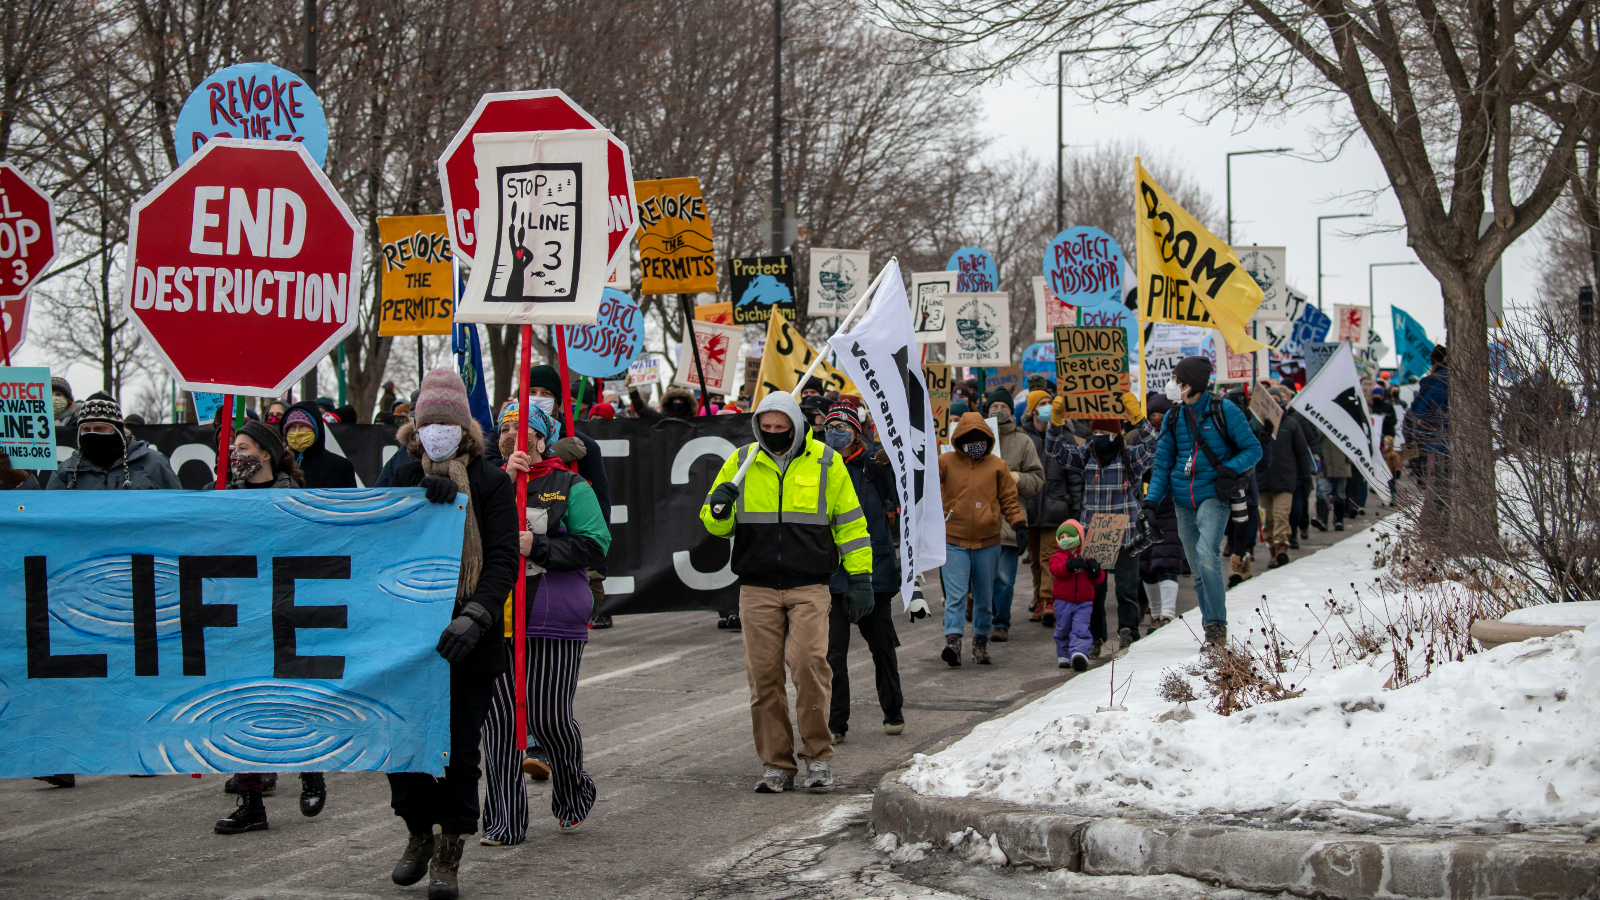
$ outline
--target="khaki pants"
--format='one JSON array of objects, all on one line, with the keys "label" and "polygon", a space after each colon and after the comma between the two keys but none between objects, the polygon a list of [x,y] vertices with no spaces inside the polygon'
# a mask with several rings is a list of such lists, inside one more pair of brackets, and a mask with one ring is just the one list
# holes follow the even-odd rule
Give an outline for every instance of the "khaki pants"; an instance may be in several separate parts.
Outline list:
[{"label": "khaki pants", "polygon": [[1049,569],[1049,561],[1058,550],[1055,537],[1055,528],[1028,527],[1027,549],[1034,586],[1034,600],[1030,610],[1035,615],[1050,607],[1053,601],[1053,579]]},{"label": "khaki pants", "polygon": [[1292,491],[1291,492],[1261,493],[1260,498],[1260,510],[1271,552],[1274,556],[1287,551],[1291,533],[1289,522],[1289,517],[1294,495]]},{"label": "khaki pants", "polygon": [[827,658],[831,596],[825,583],[786,590],[741,586],[739,611],[751,697],[752,730],[756,750],[765,767],[779,769],[792,776],[798,773],[785,679],[785,663],[796,688],[798,721],[802,740],[800,760],[832,760],[832,738],[828,723],[832,674]]}]

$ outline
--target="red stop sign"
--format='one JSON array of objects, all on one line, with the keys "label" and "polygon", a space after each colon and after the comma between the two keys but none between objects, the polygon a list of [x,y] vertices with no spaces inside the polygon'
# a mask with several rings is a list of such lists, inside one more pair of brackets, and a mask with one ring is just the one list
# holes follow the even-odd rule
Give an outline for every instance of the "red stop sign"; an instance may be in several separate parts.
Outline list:
[{"label": "red stop sign", "polygon": [[359,309],[362,242],[357,221],[302,144],[214,138],[134,206],[130,219],[129,261],[123,308],[186,390],[273,395],[282,392],[353,330]]},{"label": "red stop sign", "polygon": [[[480,133],[599,129],[602,125],[559,90],[485,93],[437,162],[452,247],[461,248],[460,255],[471,260],[477,249],[477,221],[479,201],[472,135]],[[613,135],[608,146],[608,271],[614,269],[637,229],[636,206],[628,148]]]},{"label": "red stop sign", "polygon": [[22,298],[57,255],[52,199],[28,180],[11,164],[0,164],[0,301]]}]

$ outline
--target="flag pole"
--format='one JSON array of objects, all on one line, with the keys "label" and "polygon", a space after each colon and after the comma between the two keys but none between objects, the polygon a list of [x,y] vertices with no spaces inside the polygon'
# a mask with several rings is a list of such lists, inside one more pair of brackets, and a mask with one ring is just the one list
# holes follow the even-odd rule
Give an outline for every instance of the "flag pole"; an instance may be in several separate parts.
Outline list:
[{"label": "flag pole", "polygon": [[217,482],[216,490],[226,489],[228,470],[229,450],[232,438],[234,396],[230,394],[225,394],[222,399],[222,404],[218,407],[217,414],[220,418],[220,428],[218,442],[218,455],[216,467]]},{"label": "flag pole", "polygon": [[[866,289],[851,311],[841,321],[840,325],[828,341],[844,332],[862,312],[879,287],[889,265],[897,263],[897,257],[891,257]],[[794,389],[789,392],[796,397],[823,361],[823,354],[819,351],[808,368],[798,380]],[[731,481],[736,485],[741,484],[748,469],[756,457],[757,453],[749,453]]]},{"label": "flag pole", "polygon": [[555,334],[560,372],[561,394],[560,400],[562,408],[566,436],[575,436],[574,412],[572,408],[567,357],[567,338],[565,325],[551,327]]},{"label": "flag pole", "polygon": [[695,336],[693,311],[686,294],[679,294],[680,300],[680,306],[683,312],[693,355],[700,386],[697,415],[709,415],[709,402],[708,393],[698,341]]},{"label": "flag pole", "polygon": [[[512,634],[514,665],[514,716],[518,737],[518,749],[526,750],[527,742],[526,616],[526,569],[524,563],[518,565],[513,588],[513,623]],[[531,363],[532,326],[524,323],[521,327],[520,342],[520,363],[518,371],[518,426],[516,438],[516,451],[527,452],[529,375]],[[522,471],[516,476],[517,529],[519,533],[527,528],[527,471]]]}]

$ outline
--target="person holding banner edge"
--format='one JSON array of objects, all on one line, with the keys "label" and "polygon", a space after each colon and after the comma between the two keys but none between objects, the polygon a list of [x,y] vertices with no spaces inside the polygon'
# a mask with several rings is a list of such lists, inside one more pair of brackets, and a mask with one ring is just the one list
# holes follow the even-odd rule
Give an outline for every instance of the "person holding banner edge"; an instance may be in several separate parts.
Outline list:
[{"label": "person holding banner edge", "polygon": [[512,590],[519,561],[514,481],[484,458],[482,429],[471,415],[465,384],[453,369],[437,369],[426,373],[414,409],[415,419],[400,430],[409,461],[395,472],[394,487],[424,487],[429,502],[466,502],[467,512],[453,618],[441,635],[435,650],[450,663],[450,754],[443,778],[421,773],[390,773],[391,806],[406,824],[410,838],[391,876],[395,884],[410,885],[430,874],[429,900],[451,900],[459,896],[457,875],[466,839],[478,829],[479,734],[492,700],[495,680],[508,666],[502,634],[504,599]]},{"label": "person holding banner edge", "polygon": [[[754,790],[759,793],[780,793],[795,786],[797,774],[808,791],[831,791],[833,740],[827,724],[831,674],[827,659],[830,594],[827,584],[841,563],[846,573],[849,620],[858,622],[874,610],[871,537],[844,458],[833,448],[811,437],[810,427],[792,394],[778,390],[763,398],[752,421],[755,441],[726,458],[699,514],[710,534],[733,538],[731,567],[741,581],[739,610],[751,696],[752,736],[765,769]],[[797,767],[784,673],[786,660],[796,687],[802,744]],[[734,479],[742,467],[747,471],[742,486]]]},{"label": "person holding banner edge", "polygon": [[1261,448],[1243,413],[1233,404],[1225,402],[1208,391],[1213,370],[1210,360],[1196,356],[1179,361],[1164,392],[1177,408],[1165,416],[1155,452],[1151,480],[1139,515],[1141,530],[1153,530],[1157,507],[1169,494],[1173,497],[1180,539],[1195,579],[1206,643],[1225,648],[1227,639],[1226,589],[1219,550],[1233,500],[1242,501],[1247,484],[1243,476],[1262,458]]}]

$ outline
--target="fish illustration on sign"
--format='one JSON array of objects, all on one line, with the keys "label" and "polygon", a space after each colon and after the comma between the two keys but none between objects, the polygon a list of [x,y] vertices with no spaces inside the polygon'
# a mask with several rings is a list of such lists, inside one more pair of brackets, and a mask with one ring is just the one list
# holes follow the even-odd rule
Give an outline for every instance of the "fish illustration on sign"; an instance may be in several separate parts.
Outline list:
[{"label": "fish illustration on sign", "polygon": [[956,319],[957,334],[962,350],[973,352],[986,352],[994,350],[998,342],[998,329],[995,325],[993,310],[976,298],[962,305]]}]

